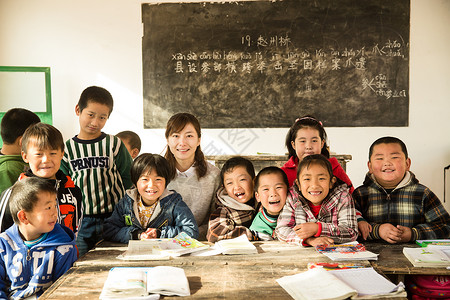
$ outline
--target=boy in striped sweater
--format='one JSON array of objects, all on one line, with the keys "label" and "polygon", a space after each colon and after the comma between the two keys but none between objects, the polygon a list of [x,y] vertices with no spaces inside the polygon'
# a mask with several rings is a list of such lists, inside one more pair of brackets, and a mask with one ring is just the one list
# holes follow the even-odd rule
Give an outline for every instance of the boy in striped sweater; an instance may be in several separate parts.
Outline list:
[{"label": "boy in striped sweater", "polygon": [[79,118],[80,130],[76,136],[66,141],[66,152],[61,163],[61,170],[72,178],[82,191],[84,208],[82,225],[78,232],[77,241],[80,256],[95,246],[96,243],[102,239],[103,225],[104,220],[112,214],[115,204],[124,196],[125,190],[131,187],[130,170],[132,160],[124,144],[115,136],[106,134],[101,131],[110,115],[113,109],[113,99],[111,95],[106,89],[92,85],[83,91],[75,108],[76,114]]}]

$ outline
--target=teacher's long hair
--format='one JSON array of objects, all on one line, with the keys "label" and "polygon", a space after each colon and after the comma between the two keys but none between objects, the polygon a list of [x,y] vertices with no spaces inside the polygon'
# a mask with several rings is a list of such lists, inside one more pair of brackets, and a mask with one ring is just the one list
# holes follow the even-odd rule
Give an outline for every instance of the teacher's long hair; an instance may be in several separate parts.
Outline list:
[{"label": "teacher's long hair", "polygon": [[[192,124],[195,129],[197,133],[199,138],[201,138],[201,129],[200,124],[198,120],[194,115],[187,113],[177,113],[170,118],[167,123],[166,127],[165,136],[167,140],[172,133],[182,131],[184,127],[188,124]],[[207,163],[205,159],[204,155],[199,144],[195,152],[194,160],[194,164],[198,178],[205,176],[207,172]],[[174,179],[176,175],[176,159],[173,154],[167,146],[165,157],[173,171]]]}]

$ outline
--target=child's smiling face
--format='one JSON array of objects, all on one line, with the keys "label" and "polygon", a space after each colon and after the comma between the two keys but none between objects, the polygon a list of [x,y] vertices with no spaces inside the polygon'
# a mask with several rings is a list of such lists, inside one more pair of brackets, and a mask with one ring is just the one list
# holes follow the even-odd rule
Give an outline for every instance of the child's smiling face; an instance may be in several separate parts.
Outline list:
[{"label": "child's smiling face", "polygon": [[315,154],[320,154],[325,142],[321,139],[319,131],[317,129],[309,127],[305,127],[298,130],[296,134],[295,140],[291,142],[292,147],[296,152],[297,156],[300,162],[304,157]]},{"label": "child's smiling face", "polygon": [[254,190],[253,187],[253,181],[251,175],[249,174],[244,166],[237,166],[230,170],[224,173],[224,187],[228,195],[237,201],[241,203],[245,203],[252,199]]},{"label": "child's smiling face", "polygon": [[166,182],[164,177],[158,175],[155,170],[151,170],[151,172],[144,172],[139,178],[137,182],[136,186],[143,202],[145,206],[149,206],[154,204],[160,197],[163,193],[166,187],[165,182]]},{"label": "child's smiling face", "polygon": [[26,240],[32,240],[36,239],[44,233],[52,231],[57,221],[58,215],[58,210],[55,193],[39,192],[38,196],[38,200],[30,212],[23,212],[26,216],[26,222],[22,222],[22,224],[26,224],[26,227],[22,227],[26,233]]},{"label": "child's smiling face", "polygon": [[330,179],[330,175],[327,169],[322,166],[318,164],[310,164],[309,167],[304,167],[301,171],[297,179],[296,183],[302,194],[302,195],[314,205],[320,205],[325,198],[326,198],[336,179],[334,177]]},{"label": "child's smiling face", "polygon": [[401,181],[404,178],[405,174],[410,168],[411,161],[405,155],[400,145],[396,143],[384,143],[373,146],[373,152],[368,163],[369,172],[374,175],[379,184],[388,189],[395,188]]},{"label": "child's smiling face", "polygon": [[259,186],[257,191],[255,191],[255,197],[258,202],[261,202],[262,206],[266,209],[269,214],[274,215],[278,215],[282,209],[286,202],[287,192],[288,189],[282,175],[278,173],[269,173],[261,176],[259,180]]},{"label": "child's smiling face", "polygon": [[34,144],[31,140],[27,148],[27,152],[22,152],[22,157],[25,162],[29,163],[30,168],[34,175],[42,178],[55,179],[56,174],[60,167],[61,160],[64,155],[64,151],[60,149],[41,149]]}]

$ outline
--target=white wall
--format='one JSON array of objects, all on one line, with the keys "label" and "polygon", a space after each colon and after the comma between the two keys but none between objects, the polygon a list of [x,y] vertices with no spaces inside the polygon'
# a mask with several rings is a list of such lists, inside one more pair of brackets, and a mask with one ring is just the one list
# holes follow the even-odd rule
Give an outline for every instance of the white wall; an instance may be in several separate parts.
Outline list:
[{"label": "white wall", "polygon": [[[143,152],[162,153],[165,143],[163,130],[143,130],[143,120],[141,44],[142,29],[141,20],[141,3],[150,1],[128,0],[81,0],[77,1],[57,0],[0,0],[0,66],[46,66],[51,67],[54,125],[61,130],[66,140],[78,132],[78,121],[73,110],[82,90],[89,85],[99,85],[109,89],[115,100],[114,112],[103,131],[114,134],[122,130],[135,130],[143,139]],[[410,127],[350,128],[327,128],[331,150],[339,154],[350,154],[354,157],[347,167],[347,172],[356,186],[362,183],[366,170],[368,147],[376,138],[386,135],[398,136],[407,144],[412,162],[412,170],[424,184],[428,186],[443,200],[443,168],[450,163],[450,33],[450,0],[411,0],[410,73]],[[286,150],[283,145],[287,128],[274,129],[256,129],[244,130],[244,134],[255,139],[241,154],[254,154],[261,152],[284,154]],[[212,149],[211,145],[224,154],[235,154],[231,148],[240,150],[239,146],[230,146],[221,140],[237,132],[218,129],[205,130],[203,131],[202,148]],[[450,212],[450,191],[448,191],[446,207]]]}]

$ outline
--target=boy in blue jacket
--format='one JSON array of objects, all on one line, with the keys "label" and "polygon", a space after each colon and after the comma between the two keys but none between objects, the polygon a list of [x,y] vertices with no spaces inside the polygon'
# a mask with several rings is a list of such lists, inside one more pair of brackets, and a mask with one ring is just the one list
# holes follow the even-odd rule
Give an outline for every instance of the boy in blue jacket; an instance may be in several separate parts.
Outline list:
[{"label": "boy in blue jacket", "polygon": [[74,233],[68,228],[57,223],[58,213],[56,199],[56,192],[53,184],[44,179],[32,177],[19,181],[13,186],[10,199],[10,208],[15,224],[0,235],[0,298],[22,299],[32,296],[39,297],[46,289],[69,269],[77,258]]},{"label": "boy in blue jacket", "polygon": [[170,238],[174,237],[181,232],[184,232],[193,238],[197,238],[199,233],[195,219],[191,211],[187,205],[182,199],[181,195],[174,191],[166,189],[172,177],[171,170],[166,159],[159,155],[155,154],[144,153],[136,158],[131,167],[131,180],[136,188],[127,190],[125,197],[121,199],[115,207],[112,216],[105,220],[103,237],[108,240],[124,243],[128,243],[130,239],[166,238]]}]

